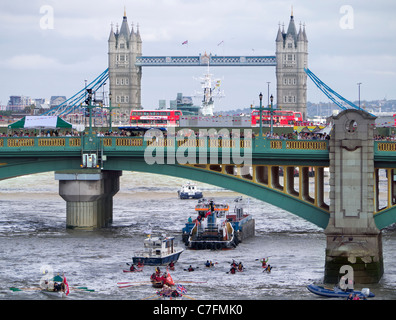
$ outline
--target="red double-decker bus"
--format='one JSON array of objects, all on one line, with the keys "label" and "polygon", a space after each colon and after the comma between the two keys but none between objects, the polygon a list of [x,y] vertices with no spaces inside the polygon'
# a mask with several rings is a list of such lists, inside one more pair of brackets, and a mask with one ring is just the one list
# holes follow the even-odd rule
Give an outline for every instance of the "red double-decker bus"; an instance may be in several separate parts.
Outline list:
[{"label": "red double-decker bus", "polygon": [[174,127],[179,126],[179,122],[181,115],[182,117],[182,112],[178,110],[131,110],[130,117],[130,126],[151,127]]},{"label": "red double-decker bus", "polygon": [[[299,121],[303,121],[301,112],[297,112],[284,110],[274,110],[273,113],[272,120],[273,125],[278,126],[292,126]],[[253,110],[251,116],[251,122],[253,127],[259,126],[260,121],[260,117],[259,110]],[[262,123],[265,125],[271,125],[271,116],[270,111],[266,110],[262,110]]]}]

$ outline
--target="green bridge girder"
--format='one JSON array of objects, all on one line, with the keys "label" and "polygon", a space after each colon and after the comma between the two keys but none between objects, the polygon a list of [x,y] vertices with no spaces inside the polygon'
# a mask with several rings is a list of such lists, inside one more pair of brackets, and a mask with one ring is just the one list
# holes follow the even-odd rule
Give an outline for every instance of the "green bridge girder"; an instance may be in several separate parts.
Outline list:
[{"label": "green bridge girder", "polygon": [[[99,163],[102,170],[121,170],[143,172],[173,176],[206,183],[224,188],[253,197],[283,209],[300,217],[324,229],[327,225],[329,217],[328,212],[308,202],[271,188],[238,177],[178,164],[168,164],[165,157],[165,164],[147,164],[143,157],[148,143],[141,138],[123,138],[117,137],[99,138],[93,137],[93,143],[88,142],[87,138],[65,137],[61,138],[0,138],[0,180],[18,176],[52,171],[81,170],[81,157],[83,152],[97,152],[98,156],[105,155],[107,159]],[[319,141],[321,145],[318,147],[318,141],[297,141],[256,139],[252,141],[251,150],[253,164],[301,166],[329,166],[329,158],[326,141]],[[375,142],[375,167],[388,168],[396,167],[395,155],[396,143],[381,143]],[[392,207],[375,214],[375,221],[379,230],[396,222],[396,208]],[[222,152],[226,148],[218,148],[219,163],[221,163]],[[156,151],[163,151],[166,157],[168,148],[156,147]],[[140,145],[133,145],[140,139]],[[125,143],[134,139],[134,143]],[[170,149],[176,151],[178,147]]]}]

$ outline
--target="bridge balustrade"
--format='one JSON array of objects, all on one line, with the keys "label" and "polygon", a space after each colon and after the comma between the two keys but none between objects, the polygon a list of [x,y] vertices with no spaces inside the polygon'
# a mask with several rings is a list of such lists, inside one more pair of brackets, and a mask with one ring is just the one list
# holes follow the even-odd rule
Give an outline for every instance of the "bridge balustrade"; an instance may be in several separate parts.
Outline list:
[{"label": "bridge balustrade", "polygon": [[[161,138],[156,140],[146,140],[142,137],[124,137],[112,136],[110,137],[94,137],[100,140],[100,146],[105,149],[109,148],[122,151],[126,148],[131,149],[142,150],[148,146],[155,147],[174,147],[176,142],[177,147],[218,148],[235,148],[238,142],[241,149],[252,148],[252,152],[292,152],[303,153],[309,151],[313,151],[323,154],[328,153],[328,140],[308,140],[266,139],[262,140],[254,139],[217,139],[209,138],[187,139],[181,140]],[[17,149],[27,151],[36,151],[52,149],[58,149],[74,151],[76,148],[81,149],[83,145],[82,141],[82,137],[0,137],[0,152],[14,151]],[[396,151],[396,142],[392,141],[374,141],[374,154],[383,161],[387,159],[391,161]]]}]

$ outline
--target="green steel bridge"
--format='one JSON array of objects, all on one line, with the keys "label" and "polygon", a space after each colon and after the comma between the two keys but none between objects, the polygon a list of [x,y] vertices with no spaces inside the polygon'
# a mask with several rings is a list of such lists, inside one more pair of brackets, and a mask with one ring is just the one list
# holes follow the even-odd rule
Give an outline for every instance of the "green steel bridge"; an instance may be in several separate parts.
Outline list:
[{"label": "green steel bridge", "polygon": [[[324,229],[329,222],[329,204],[326,200],[329,184],[325,176],[325,169],[330,167],[328,140],[280,140],[259,138],[253,139],[212,139],[208,138],[190,139],[167,138],[152,140],[141,137],[112,136],[98,137],[92,133],[77,137],[0,137],[0,179],[5,179],[25,175],[51,171],[64,172],[136,171],[173,176],[207,183],[248,195],[286,210]],[[393,182],[395,164],[396,142],[374,141],[374,148],[374,208],[374,221],[380,230],[396,222],[396,189]],[[380,201],[379,185],[387,190],[385,198]],[[379,170],[385,170],[385,180],[380,180]],[[146,160],[148,155],[157,160],[151,164]],[[179,161],[175,161],[175,155],[179,155]],[[251,157],[251,162],[247,164],[247,157]]]}]

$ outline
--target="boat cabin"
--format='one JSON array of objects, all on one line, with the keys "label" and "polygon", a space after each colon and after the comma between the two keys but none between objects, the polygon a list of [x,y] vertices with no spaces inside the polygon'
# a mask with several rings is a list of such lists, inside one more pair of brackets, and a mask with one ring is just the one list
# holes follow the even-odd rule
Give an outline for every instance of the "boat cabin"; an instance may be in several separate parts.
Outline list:
[{"label": "boat cabin", "polygon": [[144,240],[144,253],[148,253],[150,257],[154,255],[159,256],[166,255],[170,254],[174,252],[174,237],[149,237]]}]

